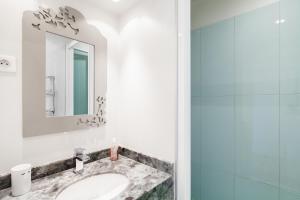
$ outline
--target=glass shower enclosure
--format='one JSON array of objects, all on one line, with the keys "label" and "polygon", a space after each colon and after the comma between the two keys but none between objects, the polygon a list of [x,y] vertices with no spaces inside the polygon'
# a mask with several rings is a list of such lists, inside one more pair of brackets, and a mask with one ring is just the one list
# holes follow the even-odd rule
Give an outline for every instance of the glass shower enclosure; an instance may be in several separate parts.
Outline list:
[{"label": "glass shower enclosure", "polygon": [[192,40],[192,200],[300,200],[300,0],[282,0],[249,12],[193,30],[191,34]]}]

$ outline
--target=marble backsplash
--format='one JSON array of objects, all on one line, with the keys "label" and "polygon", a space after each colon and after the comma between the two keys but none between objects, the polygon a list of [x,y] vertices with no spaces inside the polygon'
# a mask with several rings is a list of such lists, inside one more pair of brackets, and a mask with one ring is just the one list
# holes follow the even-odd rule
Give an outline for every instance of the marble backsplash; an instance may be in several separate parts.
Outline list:
[{"label": "marble backsplash", "polygon": [[136,161],[152,167],[159,170],[167,173],[173,175],[174,173],[174,165],[168,162],[163,161],[137,152],[130,150],[129,149],[120,147],[119,150],[119,154]]}]

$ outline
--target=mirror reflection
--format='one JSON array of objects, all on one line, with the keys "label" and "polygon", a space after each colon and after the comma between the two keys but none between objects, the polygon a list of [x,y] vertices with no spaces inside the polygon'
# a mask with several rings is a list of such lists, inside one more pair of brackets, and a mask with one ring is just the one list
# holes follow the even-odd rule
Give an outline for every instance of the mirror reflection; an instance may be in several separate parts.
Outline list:
[{"label": "mirror reflection", "polygon": [[50,117],[53,116],[63,116],[86,115],[92,115],[94,112],[94,46],[72,39],[51,33],[47,32],[46,35],[46,80],[45,96],[46,116]]}]

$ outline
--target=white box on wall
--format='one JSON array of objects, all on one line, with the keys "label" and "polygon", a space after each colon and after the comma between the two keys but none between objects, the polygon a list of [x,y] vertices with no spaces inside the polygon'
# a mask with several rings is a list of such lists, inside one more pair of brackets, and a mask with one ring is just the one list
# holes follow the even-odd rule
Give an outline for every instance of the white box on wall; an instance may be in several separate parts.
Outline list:
[{"label": "white box on wall", "polygon": [[0,55],[0,72],[8,72],[12,73],[16,72],[16,57],[4,55]]}]

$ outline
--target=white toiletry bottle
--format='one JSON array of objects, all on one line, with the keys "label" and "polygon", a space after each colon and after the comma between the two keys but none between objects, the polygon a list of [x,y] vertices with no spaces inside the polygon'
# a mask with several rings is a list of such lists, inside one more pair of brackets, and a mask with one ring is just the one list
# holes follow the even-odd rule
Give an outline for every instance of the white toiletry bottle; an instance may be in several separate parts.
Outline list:
[{"label": "white toiletry bottle", "polygon": [[110,152],[110,157],[111,161],[115,161],[118,160],[118,150],[119,146],[117,145],[116,138],[113,138],[112,147],[111,145]]},{"label": "white toiletry bottle", "polygon": [[23,164],[16,166],[11,169],[11,172],[12,196],[20,196],[24,194],[25,194],[31,190],[31,170],[32,166],[29,164]]}]

